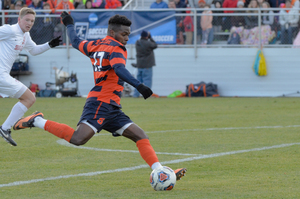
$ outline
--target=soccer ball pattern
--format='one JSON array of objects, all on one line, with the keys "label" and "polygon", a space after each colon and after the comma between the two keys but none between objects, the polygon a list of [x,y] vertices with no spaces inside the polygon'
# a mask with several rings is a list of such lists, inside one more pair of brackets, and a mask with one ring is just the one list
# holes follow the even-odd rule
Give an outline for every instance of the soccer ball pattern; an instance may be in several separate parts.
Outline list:
[{"label": "soccer ball pattern", "polygon": [[174,187],[176,183],[176,176],[174,171],[170,168],[166,166],[162,166],[164,167],[160,167],[153,170],[150,175],[150,183],[153,188],[157,191],[161,191],[172,190]]}]

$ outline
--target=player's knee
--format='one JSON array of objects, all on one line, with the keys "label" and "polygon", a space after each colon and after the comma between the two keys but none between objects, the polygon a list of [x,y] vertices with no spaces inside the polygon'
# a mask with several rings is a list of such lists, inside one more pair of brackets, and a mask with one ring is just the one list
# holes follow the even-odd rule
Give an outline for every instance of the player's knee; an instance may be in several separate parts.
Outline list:
[{"label": "player's knee", "polygon": [[29,105],[32,106],[36,101],[36,97],[34,95],[33,97],[29,99]]},{"label": "player's knee", "polygon": [[88,141],[83,139],[77,138],[73,138],[72,136],[72,140],[71,138],[70,143],[75,144],[73,145],[79,146],[83,145]]},{"label": "player's knee", "polygon": [[79,135],[75,132],[77,131],[75,131],[70,141],[70,143],[75,145],[77,146],[84,145],[89,139],[83,137],[77,136]]},{"label": "player's knee", "polygon": [[144,133],[136,135],[135,140],[138,141],[144,139],[149,139],[148,135]]}]

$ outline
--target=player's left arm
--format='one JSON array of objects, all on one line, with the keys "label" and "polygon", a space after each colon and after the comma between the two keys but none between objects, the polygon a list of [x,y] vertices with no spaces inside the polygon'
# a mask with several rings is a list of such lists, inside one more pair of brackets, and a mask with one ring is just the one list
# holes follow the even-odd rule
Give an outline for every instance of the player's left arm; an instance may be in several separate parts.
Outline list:
[{"label": "player's left arm", "polygon": [[38,45],[32,40],[29,34],[27,36],[27,41],[25,46],[24,47],[30,54],[34,56],[37,55],[38,55],[50,49],[50,47],[48,43],[48,42],[44,44]]},{"label": "player's left arm", "polygon": [[118,77],[119,77],[124,81],[128,83],[134,87],[136,88],[140,83],[141,85],[141,82],[140,82],[130,74],[130,73],[125,67],[123,64],[115,64],[113,67],[114,70]]},{"label": "player's left arm", "polygon": [[50,49],[50,48],[54,48],[54,47],[58,46],[61,41],[60,36],[55,38],[48,42],[40,45],[37,45],[32,39],[30,35],[30,33],[29,33],[26,35],[27,39],[25,47],[31,55],[38,55]]},{"label": "player's left arm", "polygon": [[143,84],[131,75],[130,73],[125,67],[126,60],[124,55],[122,53],[118,52],[113,52],[110,57],[110,63],[118,77],[122,79],[124,81],[128,83],[134,87],[143,95],[144,99],[146,99],[152,95],[153,93],[151,89]]}]

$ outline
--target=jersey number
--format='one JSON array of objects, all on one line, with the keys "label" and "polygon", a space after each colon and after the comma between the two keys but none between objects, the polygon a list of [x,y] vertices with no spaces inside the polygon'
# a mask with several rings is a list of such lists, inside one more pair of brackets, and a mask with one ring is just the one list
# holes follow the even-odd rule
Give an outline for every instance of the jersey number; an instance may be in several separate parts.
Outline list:
[{"label": "jersey number", "polygon": [[93,67],[94,65],[94,70],[95,72],[100,71],[101,71],[102,65],[102,61],[104,56],[104,52],[96,52],[95,54],[94,52],[93,59],[94,57],[94,62]]}]

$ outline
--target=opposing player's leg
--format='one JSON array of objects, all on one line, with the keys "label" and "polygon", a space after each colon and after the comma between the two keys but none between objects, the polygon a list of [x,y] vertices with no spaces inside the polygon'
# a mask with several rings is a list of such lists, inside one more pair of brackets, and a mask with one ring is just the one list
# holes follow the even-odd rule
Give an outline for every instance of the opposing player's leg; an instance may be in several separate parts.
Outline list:
[{"label": "opposing player's leg", "polygon": [[40,112],[36,112],[26,117],[20,119],[14,124],[13,128],[14,130],[18,130],[28,128],[37,127],[43,129],[48,132],[71,143],[75,145],[82,145],[86,143],[95,133],[94,129],[88,125],[84,123],[80,123],[75,131],[71,126],[68,126],[68,125],[49,120],[47,120],[43,118],[43,114]]},{"label": "opposing player's leg", "polygon": [[6,130],[3,129],[1,125],[0,127],[0,136],[4,138],[4,140],[14,146],[17,146],[16,142],[12,139],[11,135],[11,131],[10,129]]},{"label": "opposing player's leg", "polygon": [[0,92],[10,97],[19,99],[20,101],[15,104],[12,109],[9,115],[2,125],[0,130],[0,134],[5,140],[6,141],[14,146],[17,146],[16,142],[12,139],[10,130],[14,123],[25,114],[26,111],[32,106],[36,99],[35,97],[29,89],[23,84],[17,80],[8,75],[4,74],[1,78],[0,88]]}]

